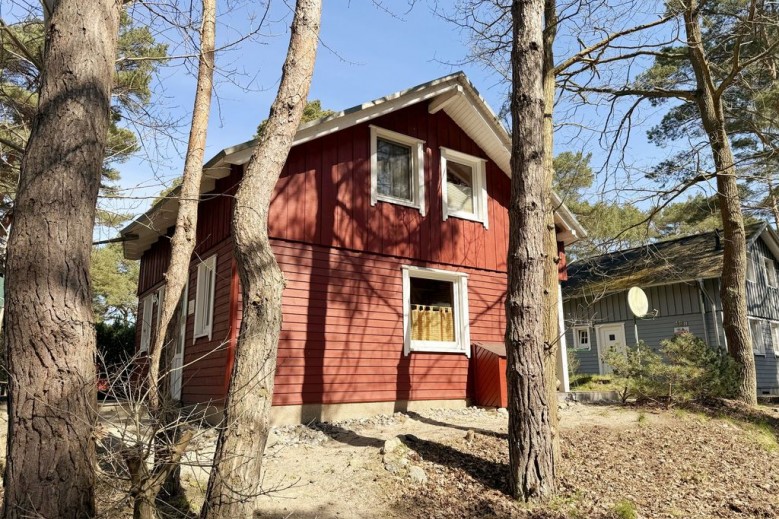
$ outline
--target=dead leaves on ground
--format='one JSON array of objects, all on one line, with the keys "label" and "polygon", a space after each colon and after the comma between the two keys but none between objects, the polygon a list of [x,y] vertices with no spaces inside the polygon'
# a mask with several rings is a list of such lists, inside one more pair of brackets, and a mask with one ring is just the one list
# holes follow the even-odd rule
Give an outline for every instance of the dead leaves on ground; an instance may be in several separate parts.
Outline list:
[{"label": "dead leaves on ground", "polygon": [[603,416],[603,425],[584,425],[576,430],[562,430],[562,462],[558,470],[559,496],[544,505],[523,505],[506,496],[507,452],[505,438],[476,433],[469,442],[464,435],[437,442],[417,439],[407,445],[421,457],[420,464],[429,476],[426,484],[414,487],[398,480],[395,492],[398,504],[409,516],[418,518],[509,517],[541,519],[564,518],[728,518],[779,517],[779,449],[776,442],[777,423],[766,410],[767,421],[753,420],[757,425],[733,417],[732,412],[723,419],[717,414],[648,410],[640,412],[635,422],[626,426],[610,427],[608,414]]}]

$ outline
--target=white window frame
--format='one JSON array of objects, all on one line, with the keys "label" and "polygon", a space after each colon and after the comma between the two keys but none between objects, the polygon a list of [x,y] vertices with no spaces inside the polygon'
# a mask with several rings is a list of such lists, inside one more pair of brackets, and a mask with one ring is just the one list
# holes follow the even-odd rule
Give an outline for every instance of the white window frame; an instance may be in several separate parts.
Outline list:
[{"label": "white window frame", "polygon": [[746,280],[753,283],[756,282],[756,272],[754,262],[754,258],[748,253],[747,257]]},{"label": "white window frame", "polygon": [[141,299],[142,312],[141,315],[141,338],[139,348],[139,353],[148,352],[151,340],[151,334],[153,311],[153,305],[155,294],[153,293]]},{"label": "white window frame", "polygon": [[[371,205],[375,206],[380,201],[414,208],[418,209],[422,216],[425,216],[425,200],[424,148],[424,141],[413,137],[372,125],[370,125],[371,141]],[[412,189],[412,201],[380,194],[378,192],[378,166],[377,143],[378,138],[393,142],[411,148],[411,160],[410,169]]]},{"label": "white window frame", "polygon": [[770,327],[772,339],[771,343],[772,349],[772,353],[776,354],[777,351],[779,351],[779,322],[775,321],[770,321]]},{"label": "white window frame", "polygon": [[[485,229],[489,229],[488,214],[488,199],[486,183],[486,160],[444,147],[440,147],[442,184],[442,200],[443,220],[445,221],[450,217],[465,219],[482,223]],[[471,167],[473,174],[472,184],[474,213],[459,211],[450,211],[448,207],[447,176],[447,160]]]},{"label": "white window frame", "polygon": [[[763,320],[757,319],[749,318],[750,333],[752,338],[753,354],[760,356],[765,356],[766,354],[763,325]],[[757,327],[757,336],[755,335],[755,331],[753,327],[756,323]]]},{"label": "white window frame", "polygon": [[769,287],[776,288],[779,284],[777,281],[777,274],[773,259],[769,257],[764,256],[762,259],[762,263],[765,276],[766,282]]},{"label": "white window frame", "polygon": [[[197,268],[197,284],[196,289],[193,343],[200,337],[207,337],[210,341],[212,336],[214,305],[216,277],[216,255],[212,255],[200,263]],[[204,283],[206,275],[211,277],[210,289],[210,294],[204,294],[205,287]],[[202,322],[202,315],[209,316],[207,323]],[[207,305],[204,310],[203,304]]]},{"label": "white window frame", "polygon": [[[574,350],[579,351],[591,351],[592,341],[593,336],[591,328],[588,326],[574,326],[573,329],[573,344]],[[588,341],[586,346],[582,346],[579,339],[579,331],[587,331]]]},{"label": "white window frame", "polygon": [[[411,266],[402,266],[404,356],[414,352],[459,353],[470,357],[470,322],[468,301],[467,274],[458,272]],[[454,301],[455,341],[426,341],[412,340],[411,336],[410,291],[411,278],[418,278],[449,282],[453,283],[454,291]]]}]

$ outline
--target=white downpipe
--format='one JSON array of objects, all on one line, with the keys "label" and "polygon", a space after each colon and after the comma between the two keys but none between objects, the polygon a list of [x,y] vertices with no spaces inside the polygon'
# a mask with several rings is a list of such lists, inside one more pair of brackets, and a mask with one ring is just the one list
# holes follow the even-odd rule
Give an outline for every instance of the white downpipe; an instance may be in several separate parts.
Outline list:
[{"label": "white downpipe", "polygon": [[559,335],[559,343],[557,365],[557,370],[560,375],[561,373],[560,380],[562,385],[561,390],[566,393],[570,391],[567,357],[567,351],[563,308],[562,291],[561,286],[558,282],[558,313]]}]

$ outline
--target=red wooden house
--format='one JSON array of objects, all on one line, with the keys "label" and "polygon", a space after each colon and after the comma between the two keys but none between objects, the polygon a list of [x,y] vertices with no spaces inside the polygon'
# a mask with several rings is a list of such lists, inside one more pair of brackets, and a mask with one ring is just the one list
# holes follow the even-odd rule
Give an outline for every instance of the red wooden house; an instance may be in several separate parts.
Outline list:
[{"label": "red wooden house", "polygon": [[[503,342],[508,217],[510,138],[501,123],[461,72],[344,111],[300,127],[271,204],[270,231],[274,250],[287,282],[283,303],[284,318],[275,383],[274,422],[291,422],[316,418],[329,419],[429,406],[463,406],[469,397],[469,366],[472,344]],[[241,317],[240,292],[230,233],[232,197],[255,143],[249,142],[222,151],[205,164],[198,224],[198,245],[191,262],[189,285],[180,310],[185,314],[182,339],[177,346],[174,394],[186,404],[219,404],[225,396]],[[140,260],[138,345],[147,349],[169,253],[169,243],[178,203],[174,196],[163,200],[123,230],[125,257]],[[584,232],[562,203],[555,212],[560,250]]]}]

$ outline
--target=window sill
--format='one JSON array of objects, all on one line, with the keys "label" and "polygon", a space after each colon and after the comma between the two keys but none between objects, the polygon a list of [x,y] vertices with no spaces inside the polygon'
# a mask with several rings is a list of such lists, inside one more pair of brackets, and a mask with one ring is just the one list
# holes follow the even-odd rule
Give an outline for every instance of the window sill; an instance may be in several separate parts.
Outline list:
[{"label": "window sill", "polygon": [[193,339],[193,344],[197,339],[202,338],[207,338],[211,341],[211,332],[210,330],[208,331],[202,332],[198,334],[194,334]]},{"label": "window sill", "polygon": [[465,349],[459,345],[452,343],[444,343],[440,345],[436,345],[435,342],[418,344],[412,341],[410,348],[410,353],[451,353],[468,355]]},{"label": "window sill", "polygon": [[389,203],[392,204],[412,208],[421,211],[420,205],[410,201],[386,196],[378,195],[377,198],[377,202]]},{"label": "window sill", "polygon": [[484,224],[484,218],[470,213],[458,213],[460,212],[455,213],[447,212],[447,218],[455,218],[472,221]]}]

